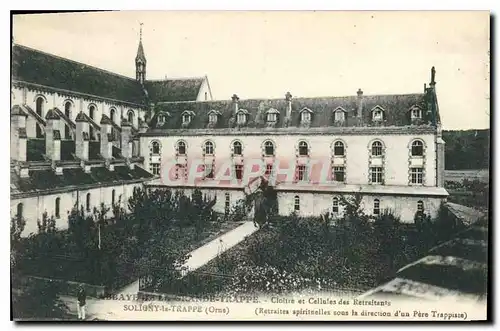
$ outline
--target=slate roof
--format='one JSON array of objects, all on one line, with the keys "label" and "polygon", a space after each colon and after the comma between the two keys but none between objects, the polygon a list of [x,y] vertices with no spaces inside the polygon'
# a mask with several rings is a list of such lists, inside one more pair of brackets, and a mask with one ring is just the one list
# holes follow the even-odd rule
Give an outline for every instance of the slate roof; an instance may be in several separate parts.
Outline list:
[{"label": "slate roof", "polygon": [[27,156],[26,154],[27,161],[42,161],[46,159],[42,155],[45,154],[45,139],[28,139],[26,149],[27,147]]},{"label": "slate roof", "polygon": [[147,91],[148,97],[151,102],[166,102],[189,101],[195,101],[199,93],[201,87],[205,79],[204,77],[197,77],[191,78],[157,80],[149,80],[145,82],[145,88]]},{"label": "slate roof", "polygon": [[133,170],[126,166],[115,166],[114,171],[109,170],[105,167],[93,167],[90,173],[85,173],[82,168],[67,169],[63,169],[63,175],[56,175],[54,171],[50,169],[46,170],[30,170],[28,178],[22,178],[13,171],[11,171],[11,194],[34,192],[40,193],[47,191],[58,189],[69,188],[75,186],[94,185],[101,185],[112,184],[116,182],[127,181],[146,180],[154,176],[136,165]]},{"label": "slate roof", "polygon": [[[194,101],[197,97],[205,77],[158,80],[146,81],[144,86],[147,91],[135,79],[110,72],[99,68],[50,54],[24,46],[15,44],[12,48],[12,78],[21,81],[71,91],[137,104],[144,105],[149,102]],[[139,43],[137,58],[146,62],[142,43]]]},{"label": "slate roof", "polygon": [[13,79],[46,86],[93,95],[106,98],[139,104],[143,104],[145,95],[139,82],[134,79],[120,75],[88,65],[19,45],[14,45],[12,49],[12,75]]},{"label": "slate roof", "polygon": [[[155,106],[155,113],[150,124],[151,130],[158,129],[180,129],[182,125],[182,113],[187,110],[195,113],[188,127],[190,129],[201,129],[209,127],[209,112],[215,111],[220,113],[217,123],[212,129],[234,127],[235,118],[232,119],[235,106],[231,100],[224,101],[190,102],[160,103]],[[421,108],[424,118],[421,124],[428,124],[432,120],[427,114],[427,95],[423,93],[415,94],[393,95],[364,95],[363,100],[363,109],[362,118],[363,126],[402,126],[411,124],[410,108],[416,105]],[[312,111],[310,127],[346,126],[346,127],[359,125],[357,117],[357,96],[340,97],[292,98],[291,127],[300,127],[300,114],[303,109],[308,109]],[[246,127],[262,128],[267,127],[266,120],[266,112],[275,108],[280,114],[275,127],[285,127],[284,119],[287,103],[284,99],[261,99],[239,100],[238,108],[248,112],[248,119]],[[373,122],[371,118],[371,110],[379,105],[384,111],[384,121],[380,123]],[[342,124],[334,122],[334,111],[337,109],[345,110],[345,120]],[[160,113],[167,114],[166,121],[162,126],[158,124],[157,118]]]},{"label": "slate roof", "polygon": [[376,298],[390,294],[398,296],[408,296],[415,300],[416,298],[428,300],[445,299],[450,298],[454,300],[461,299],[476,301],[482,300],[487,296],[488,274],[488,223],[485,218],[473,224],[461,232],[456,234],[454,238],[431,249],[425,257],[400,269],[392,280],[362,295],[361,298]]}]

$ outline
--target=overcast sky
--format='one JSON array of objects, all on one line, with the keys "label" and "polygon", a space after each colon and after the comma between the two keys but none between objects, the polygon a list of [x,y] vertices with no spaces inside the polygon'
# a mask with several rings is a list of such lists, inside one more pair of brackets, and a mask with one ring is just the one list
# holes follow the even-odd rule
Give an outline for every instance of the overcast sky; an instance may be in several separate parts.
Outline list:
[{"label": "overcast sky", "polygon": [[26,15],[14,17],[14,42],[135,78],[135,58],[139,36],[139,22],[143,22],[143,41],[147,62],[147,79],[161,79],[166,77],[200,76],[207,75],[215,99],[229,99],[234,92],[241,98],[281,98],[288,90],[296,97],[333,96],[355,95],[359,87],[367,94],[389,94],[420,93],[429,81],[431,67],[435,65],[438,96],[443,127],[449,129],[489,128],[489,12],[132,12],[128,12]]}]

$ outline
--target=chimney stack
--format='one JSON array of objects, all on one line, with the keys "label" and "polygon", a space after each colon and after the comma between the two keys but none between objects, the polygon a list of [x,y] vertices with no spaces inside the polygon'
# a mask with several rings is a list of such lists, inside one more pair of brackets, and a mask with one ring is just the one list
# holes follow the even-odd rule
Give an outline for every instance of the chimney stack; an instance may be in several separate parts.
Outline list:
[{"label": "chimney stack", "polygon": [[61,146],[61,137],[59,129],[59,125],[60,117],[54,110],[55,109],[50,109],[47,113],[45,118],[46,120],[45,138],[46,142],[46,156],[50,158],[53,161],[59,161],[61,158],[61,152],[60,154]]},{"label": "chimney stack", "polygon": [[239,101],[239,97],[235,94],[234,93],[232,97],[233,109],[233,115],[237,115],[236,114],[239,108],[238,101]]},{"label": "chimney stack", "polygon": [[112,145],[113,137],[111,132],[112,124],[111,119],[107,115],[103,114],[100,123],[100,153],[105,160],[108,160],[112,158]]},{"label": "chimney stack", "polygon": [[27,142],[26,123],[27,114],[20,106],[16,105],[11,109],[11,147],[10,154],[13,160],[22,162],[26,161],[26,146]]},{"label": "chimney stack", "polygon": [[292,94],[289,92],[288,91],[285,95],[286,104],[285,121],[285,126],[288,127],[290,122],[291,122],[292,104]]},{"label": "chimney stack", "polygon": [[357,105],[357,117],[360,119],[362,119],[363,109],[363,91],[360,89],[358,89],[357,94],[356,107]]},{"label": "chimney stack", "polygon": [[123,119],[121,123],[121,153],[123,157],[128,159],[132,157],[132,145],[131,141],[132,131],[131,124],[125,119]]},{"label": "chimney stack", "polygon": [[82,160],[87,161],[89,157],[89,134],[88,132],[89,128],[89,124],[88,120],[83,111],[80,111],[75,120],[76,125],[75,140],[75,153],[78,158]]},{"label": "chimney stack", "polygon": [[436,71],[434,65],[431,69],[431,78],[430,87],[434,89],[436,84],[435,77]]}]

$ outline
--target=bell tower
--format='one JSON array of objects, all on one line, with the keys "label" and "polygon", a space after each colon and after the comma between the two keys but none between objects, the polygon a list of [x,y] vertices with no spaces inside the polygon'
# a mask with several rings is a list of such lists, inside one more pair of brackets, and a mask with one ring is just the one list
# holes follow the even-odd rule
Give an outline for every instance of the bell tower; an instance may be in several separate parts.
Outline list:
[{"label": "bell tower", "polygon": [[142,27],[143,23],[140,23],[140,37],[137,54],[135,59],[136,71],[136,80],[143,84],[146,79],[146,59],[142,43]]}]

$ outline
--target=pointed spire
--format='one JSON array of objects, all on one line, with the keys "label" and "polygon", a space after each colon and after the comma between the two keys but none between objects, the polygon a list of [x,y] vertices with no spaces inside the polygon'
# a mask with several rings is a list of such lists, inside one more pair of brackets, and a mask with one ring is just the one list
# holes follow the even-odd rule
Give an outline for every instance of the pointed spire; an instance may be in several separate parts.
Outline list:
[{"label": "pointed spire", "polygon": [[135,61],[138,62],[140,61],[145,64],[146,63],[146,59],[142,43],[142,27],[143,23],[140,23],[140,37],[137,54]]}]

